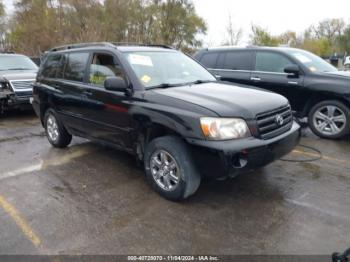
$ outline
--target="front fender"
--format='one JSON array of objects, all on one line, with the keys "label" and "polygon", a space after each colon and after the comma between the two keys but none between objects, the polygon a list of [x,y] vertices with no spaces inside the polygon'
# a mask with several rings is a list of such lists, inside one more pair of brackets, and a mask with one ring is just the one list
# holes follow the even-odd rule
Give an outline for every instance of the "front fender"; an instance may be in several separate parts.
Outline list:
[{"label": "front fender", "polygon": [[185,110],[177,108],[156,104],[150,104],[146,106],[132,106],[129,111],[134,122],[136,126],[134,127],[137,129],[150,127],[155,124],[160,125],[167,128],[167,129],[171,130],[185,138],[195,138],[200,139],[204,137],[200,128],[200,120],[201,115]]}]

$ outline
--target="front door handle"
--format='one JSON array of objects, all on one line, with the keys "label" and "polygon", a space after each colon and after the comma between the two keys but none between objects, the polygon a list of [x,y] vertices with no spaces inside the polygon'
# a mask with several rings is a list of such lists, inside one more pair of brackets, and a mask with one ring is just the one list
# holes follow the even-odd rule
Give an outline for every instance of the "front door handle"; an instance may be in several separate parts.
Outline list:
[{"label": "front door handle", "polygon": [[251,80],[254,81],[261,81],[261,78],[259,77],[251,77]]}]

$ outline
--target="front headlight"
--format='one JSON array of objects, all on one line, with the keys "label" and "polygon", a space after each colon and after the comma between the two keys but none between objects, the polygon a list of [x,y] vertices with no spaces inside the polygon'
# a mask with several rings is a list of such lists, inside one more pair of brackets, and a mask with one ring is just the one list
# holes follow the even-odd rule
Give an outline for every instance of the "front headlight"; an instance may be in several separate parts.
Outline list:
[{"label": "front headlight", "polygon": [[237,118],[218,118],[204,117],[200,119],[200,122],[202,130],[205,137],[212,140],[223,140],[236,139],[243,138],[251,136],[249,129],[245,120]]}]

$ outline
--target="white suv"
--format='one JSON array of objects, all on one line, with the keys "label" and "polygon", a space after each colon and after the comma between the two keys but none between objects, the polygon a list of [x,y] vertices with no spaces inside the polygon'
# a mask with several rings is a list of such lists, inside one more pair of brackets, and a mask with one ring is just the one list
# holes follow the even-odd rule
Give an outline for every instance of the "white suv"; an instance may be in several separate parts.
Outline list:
[{"label": "white suv", "polygon": [[344,63],[344,67],[349,70],[350,68],[350,56],[347,56],[345,59]]}]

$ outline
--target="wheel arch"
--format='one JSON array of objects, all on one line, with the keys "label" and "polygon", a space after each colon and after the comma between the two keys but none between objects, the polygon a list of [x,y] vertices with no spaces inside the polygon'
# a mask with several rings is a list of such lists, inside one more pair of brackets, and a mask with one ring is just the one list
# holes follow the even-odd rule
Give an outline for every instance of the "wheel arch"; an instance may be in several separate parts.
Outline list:
[{"label": "wheel arch", "polygon": [[350,101],[339,95],[327,93],[319,93],[321,94],[316,94],[310,97],[304,107],[302,113],[300,117],[307,117],[309,113],[313,106],[314,106],[318,103],[329,100],[335,100],[344,103],[350,110]]},{"label": "wheel arch", "polygon": [[137,132],[136,133],[137,135],[135,149],[137,156],[139,160],[143,160],[145,149],[148,144],[155,139],[160,137],[169,136],[175,136],[181,138],[183,138],[183,136],[179,131],[164,124],[158,123],[154,122],[156,123],[148,123],[139,127]]},{"label": "wheel arch", "polygon": [[40,105],[40,118],[42,126],[44,127],[45,123],[44,125],[44,120],[46,111],[50,108],[49,105],[50,104],[46,102],[42,102]]}]

